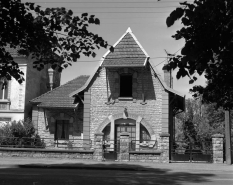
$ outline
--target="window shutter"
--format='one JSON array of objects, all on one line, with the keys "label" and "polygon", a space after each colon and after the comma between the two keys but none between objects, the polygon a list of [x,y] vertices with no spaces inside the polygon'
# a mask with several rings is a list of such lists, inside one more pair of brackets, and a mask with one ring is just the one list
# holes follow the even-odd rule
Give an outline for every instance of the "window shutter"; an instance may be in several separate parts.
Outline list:
[{"label": "window shutter", "polygon": [[119,97],[120,87],[120,80],[119,75],[116,71],[114,75],[115,79],[115,89],[114,94],[115,102],[119,102],[118,97]]},{"label": "window shutter", "polygon": [[133,85],[132,89],[133,95],[133,102],[136,103],[137,97],[137,72],[134,72],[133,75]]}]

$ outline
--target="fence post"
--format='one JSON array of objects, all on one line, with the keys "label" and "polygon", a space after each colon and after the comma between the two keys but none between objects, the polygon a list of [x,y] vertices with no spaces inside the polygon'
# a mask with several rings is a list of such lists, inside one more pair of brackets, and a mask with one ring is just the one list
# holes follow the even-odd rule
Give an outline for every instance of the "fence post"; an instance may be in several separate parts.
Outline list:
[{"label": "fence post", "polygon": [[223,163],[223,137],[225,137],[221,134],[215,134],[212,136],[212,140],[213,154],[213,163]]},{"label": "fence post", "polygon": [[101,133],[97,133],[95,134],[94,145],[94,150],[93,159],[98,161],[102,161],[103,159],[103,135],[105,134]]},{"label": "fence post", "polygon": [[120,134],[120,146],[119,161],[129,161],[129,143],[130,145],[129,140],[129,133],[125,132],[124,132]]},{"label": "fence post", "polygon": [[169,140],[170,134],[166,133],[162,133],[161,135],[160,133],[160,149],[162,150],[161,157],[161,162],[164,163],[169,163]]}]

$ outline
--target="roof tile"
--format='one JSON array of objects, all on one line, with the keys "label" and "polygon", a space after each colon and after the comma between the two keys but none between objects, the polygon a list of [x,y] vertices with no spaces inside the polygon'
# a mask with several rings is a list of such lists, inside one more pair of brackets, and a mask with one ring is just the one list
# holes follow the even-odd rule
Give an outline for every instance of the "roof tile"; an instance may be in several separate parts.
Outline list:
[{"label": "roof tile", "polygon": [[39,103],[39,107],[61,108],[72,108],[76,107],[77,104],[74,104],[74,97],[69,97],[69,94],[82,87],[88,79],[89,77],[90,76],[82,75],[70,81],[65,84],[58,87],[30,101],[30,102],[35,103]]},{"label": "roof tile", "polygon": [[106,67],[129,66],[144,66],[145,60],[147,57],[144,53],[140,47],[134,39],[130,33],[127,33],[122,39],[114,48],[114,52],[108,54],[105,58],[103,62],[102,66]]}]

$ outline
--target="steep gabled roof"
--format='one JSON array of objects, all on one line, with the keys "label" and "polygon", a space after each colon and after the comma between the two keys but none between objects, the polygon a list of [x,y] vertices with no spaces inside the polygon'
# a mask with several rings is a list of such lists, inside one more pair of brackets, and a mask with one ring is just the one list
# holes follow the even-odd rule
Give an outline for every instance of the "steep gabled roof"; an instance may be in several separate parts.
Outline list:
[{"label": "steep gabled roof", "polygon": [[30,101],[30,102],[34,103],[38,103],[38,107],[58,108],[75,108],[77,104],[74,104],[74,97],[70,97],[69,94],[80,88],[85,84],[89,77],[90,76],[82,75],[70,81],[65,84],[58,87]]},{"label": "steep gabled roof", "polygon": [[102,57],[100,66],[96,69],[92,76],[90,76],[88,80],[86,82],[81,88],[77,89],[69,94],[70,98],[76,95],[86,89],[87,89],[92,80],[97,73],[98,69],[102,67],[142,67],[146,65],[148,62],[150,66],[151,66],[158,78],[164,89],[178,96],[183,99],[184,95],[167,86],[154,67],[153,68],[149,61],[149,56],[141,45],[138,41],[134,34],[132,32],[130,28],[129,27],[124,35],[113,45],[114,49],[114,52],[112,53],[109,51]]},{"label": "steep gabled roof", "polygon": [[114,45],[114,52],[112,52],[108,51],[103,57],[103,61],[101,65],[101,66],[106,67],[141,67],[145,66],[147,61],[149,57],[148,55],[132,32],[130,28],[128,28],[126,32]]}]

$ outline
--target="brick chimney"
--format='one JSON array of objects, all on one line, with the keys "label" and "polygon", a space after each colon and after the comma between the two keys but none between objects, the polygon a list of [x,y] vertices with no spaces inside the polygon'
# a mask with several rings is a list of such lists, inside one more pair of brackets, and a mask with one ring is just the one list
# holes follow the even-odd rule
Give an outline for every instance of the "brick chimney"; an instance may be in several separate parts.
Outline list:
[{"label": "brick chimney", "polygon": [[171,70],[169,71],[166,67],[166,66],[168,63],[168,61],[166,61],[164,67],[163,66],[164,76],[164,81],[167,85],[168,87],[173,88],[173,82],[172,71]]}]

